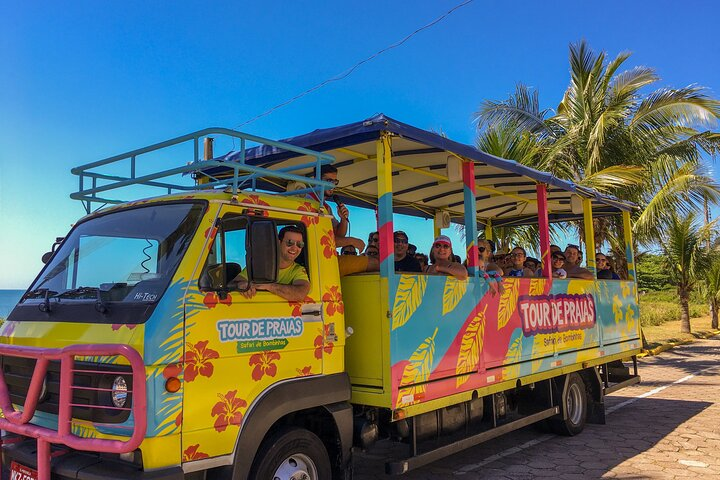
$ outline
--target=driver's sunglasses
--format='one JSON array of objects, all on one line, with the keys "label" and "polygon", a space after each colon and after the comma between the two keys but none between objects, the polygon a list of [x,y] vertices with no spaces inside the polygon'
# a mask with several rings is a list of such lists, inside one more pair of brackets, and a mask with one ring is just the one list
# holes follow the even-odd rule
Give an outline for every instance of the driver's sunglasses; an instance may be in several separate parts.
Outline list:
[{"label": "driver's sunglasses", "polygon": [[483,246],[479,246],[481,247],[478,247],[479,252],[481,252],[481,253],[485,251],[487,249]]},{"label": "driver's sunglasses", "polygon": [[436,243],[432,246],[435,248],[445,249],[449,249],[450,247],[450,245],[443,243]]},{"label": "driver's sunglasses", "polygon": [[339,180],[338,179],[334,179],[322,178],[321,180],[326,182],[331,183],[337,186],[339,184]]},{"label": "driver's sunglasses", "polygon": [[301,241],[297,241],[290,239],[284,241],[285,245],[289,247],[296,246],[301,249],[305,246],[305,242]]}]

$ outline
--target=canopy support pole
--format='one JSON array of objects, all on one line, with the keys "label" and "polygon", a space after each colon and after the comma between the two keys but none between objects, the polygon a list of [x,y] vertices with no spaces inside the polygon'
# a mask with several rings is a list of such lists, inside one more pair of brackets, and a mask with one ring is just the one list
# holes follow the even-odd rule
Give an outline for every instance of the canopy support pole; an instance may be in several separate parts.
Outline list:
[{"label": "canopy support pole", "polygon": [[485,222],[485,230],[484,228],[485,234],[485,239],[488,240],[493,240],[492,220],[489,217]]},{"label": "canopy support pole", "polygon": [[464,161],[462,164],[462,169],[464,200],[464,214],[466,245],[466,251],[467,267],[469,275],[475,277],[479,277],[479,252],[477,246],[477,225],[475,179],[475,170],[473,162]]},{"label": "canopy support pole", "polygon": [[636,280],[636,273],[634,259],[634,253],[632,237],[632,226],[630,216],[630,212],[626,211],[622,211],[623,223],[623,229],[628,276],[628,280],[635,282]]},{"label": "canopy support pole", "polygon": [[395,274],[394,261],[393,213],[392,206],[392,171],[391,142],[390,135],[386,132],[382,132],[376,143],[377,157],[378,203],[378,220],[380,272],[382,277],[390,278]]},{"label": "canopy support pole", "polygon": [[594,230],[591,199],[583,198],[582,202],[583,208],[583,214],[585,235],[586,255],[586,262],[587,268],[593,275],[593,277],[597,277],[596,261],[595,254],[596,247],[595,244]]},{"label": "canopy support pole", "polygon": [[547,186],[544,184],[536,184],[538,212],[538,220],[540,247],[540,251],[542,270],[542,276],[552,281],[552,262],[550,252],[549,219],[548,215],[547,194]]}]

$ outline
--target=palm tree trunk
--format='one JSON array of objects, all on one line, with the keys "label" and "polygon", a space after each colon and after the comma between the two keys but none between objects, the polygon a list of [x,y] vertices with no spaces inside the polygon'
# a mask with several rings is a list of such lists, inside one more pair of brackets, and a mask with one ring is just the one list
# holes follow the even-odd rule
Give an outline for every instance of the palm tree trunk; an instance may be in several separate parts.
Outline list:
[{"label": "palm tree trunk", "polygon": [[681,324],[680,333],[691,333],[691,329],[689,311],[689,294],[685,291],[681,291],[679,296],[680,296],[681,320]]},{"label": "palm tree trunk", "polygon": [[712,302],[711,317],[711,328],[717,331],[718,327],[718,306],[717,302]]}]

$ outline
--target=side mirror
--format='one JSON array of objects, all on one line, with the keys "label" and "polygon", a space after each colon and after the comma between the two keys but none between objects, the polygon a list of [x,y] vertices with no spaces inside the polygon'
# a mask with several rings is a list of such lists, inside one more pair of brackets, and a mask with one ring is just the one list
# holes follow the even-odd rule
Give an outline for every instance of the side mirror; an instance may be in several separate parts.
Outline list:
[{"label": "side mirror", "polygon": [[42,255],[41,260],[43,264],[47,264],[50,260],[54,254],[57,248],[62,242],[64,239],[64,237],[56,237],[56,239],[51,248],[51,249],[52,250],[47,252]]},{"label": "side mirror", "polygon": [[277,234],[274,222],[268,220],[252,219],[248,225],[247,246],[246,252],[247,252],[246,260],[248,267],[249,280],[254,283],[258,284],[275,283],[277,279]]}]

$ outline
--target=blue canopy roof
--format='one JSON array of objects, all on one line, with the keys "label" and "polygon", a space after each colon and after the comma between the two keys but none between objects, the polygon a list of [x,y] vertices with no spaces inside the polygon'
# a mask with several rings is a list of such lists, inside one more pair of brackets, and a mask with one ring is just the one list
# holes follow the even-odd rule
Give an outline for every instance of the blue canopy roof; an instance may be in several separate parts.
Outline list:
[{"label": "blue canopy roof", "polygon": [[[340,194],[346,196],[348,205],[375,205],[377,191],[375,157],[375,142],[384,131],[392,134],[393,184],[393,204],[396,212],[429,217],[439,210],[449,211],[456,221],[462,219],[462,183],[443,178],[450,157],[459,157],[476,163],[477,207],[479,224],[485,219],[491,219],[494,226],[536,223],[535,184],[540,183],[548,184],[548,197],[551,221],[556,221],[581,218],[581,214],[573,207],[572,194],[591,199],[595,216],[616,214],[623,210],[632,210],[635,205],[555,177],[551,174],[534,169],[512,160],[502,159],[478,150],[472,146],[456,142],[445,137],[395,120],[381,113],[362,121],[341,126],[315,130],[306,134],[282,140],[286,143],[335,156],[341,182]],[[308,162],[304,156],[273,146],[264,145],[246,150],[245,163],[272,169],[283,168]],[[231,152],[213,160],[236,162],[240,160],[240,152]],[[225,175],[222,167],[214,167],[203,172],[216,177]],[[275,182],[262,185],[269,190],[283,190],[286,186]]]}]

